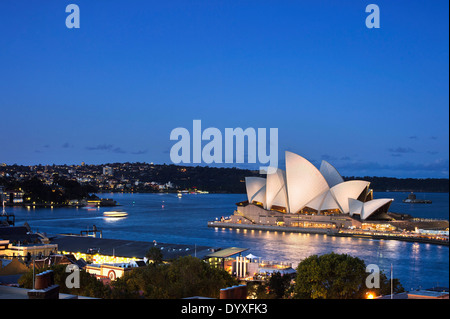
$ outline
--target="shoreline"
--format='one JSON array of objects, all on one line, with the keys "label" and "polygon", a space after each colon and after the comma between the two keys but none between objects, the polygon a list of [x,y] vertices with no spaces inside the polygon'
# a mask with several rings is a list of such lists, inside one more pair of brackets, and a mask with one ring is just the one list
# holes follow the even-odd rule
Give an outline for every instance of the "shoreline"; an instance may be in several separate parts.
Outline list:
[{"label": "shoreline", "polygon": [[[151,193],[176,193],[184,191],[188,191],[186,190],[181,190],[177,189],[175,190],[153,191],[141,191],[143,190],[137,191],[133,191],[129,190],[123,191],[115,191],[111,190],[105,191],[106,190],[99,191],[94,194],[104,194],[113,193],[111,194],[118,193],[116,194],[125,193],[134,193],[138,194],[140,193],[144,194]],[[415,192],[413,193],[436,194],[448,193],[450,192],[444,190],[442,191],[428,191],[408,190],[374,190],[374,192],[381,193],[387,192],[400,193],[406,193]],[[245,195],[245,193],[241,192],[218,191],[208,191],[208,194],[241,194]]]},{"label": "shoreline", "polygon": [[240,224],[220,222],[208,221],[208,227],[215,228],[226,228],[250,230],[270,231],[277,232],[302,233],[307,234],[315,234],[339,237],[348,237],[368,239],[379,240],[381,239],[386,240],[395,240],[411,242],[434,244],[435,245],[449,246],[449,242],[435,239],[407,237],[396,235],[372,234],[343,233],[338,230],[314,228],[289,227],[283,226],[275,226],[251,224]]},{"label": "shoreline", "polygon": [[[5,203],[5,207],[25,207],[46,208],[54,208],[71,207],[76,208],[89,207],[91,206],[81,204],[77,205],[65,204],[49,204],[35,203],[37,204],[29,203],[12,203],[14,204],[9,203]],[[123,206],[119,204],[103,204],[101,205],[96,205],[91,208],[106,207],[110,207]]]}]

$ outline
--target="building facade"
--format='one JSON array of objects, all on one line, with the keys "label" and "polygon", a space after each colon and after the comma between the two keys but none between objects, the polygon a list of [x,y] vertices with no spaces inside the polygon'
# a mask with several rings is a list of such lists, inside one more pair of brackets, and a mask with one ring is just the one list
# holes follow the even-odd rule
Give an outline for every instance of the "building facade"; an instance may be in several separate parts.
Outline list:
[{"label": "building facade", "polygon": [[[301,217],[291,218],[275,213],[277,212],[287,215],[316,215],[327,216],[319,218],[326,224],[328,220],[331,228],[334,224],[351,224],[350,219],[341,216],[354,217],[353,219],[362,220],[378,218],[388,218],[386,214],[393,199],[373,199],[373,192],[369,187],[371,183],[361,180],[355,180],[345,181],[336,169],[329,163],[323,160],[319,170],[303,157],[291,152],[286,152],[286,170],[274,169],[274,173],[268,174],[266,178],[256,177],[246,177],[247,201],[239,203],[237,210],[243,216],[254,220],[259,217],[259,223],[307,223],[309,218],[304,217],[301,222]],[[268,212],[264,213],[258,208],[247,208],[247,206],[257,206]],[[338,219],[333,216],[341,215]],[[259,211],[255,216],[254,211]]]}]

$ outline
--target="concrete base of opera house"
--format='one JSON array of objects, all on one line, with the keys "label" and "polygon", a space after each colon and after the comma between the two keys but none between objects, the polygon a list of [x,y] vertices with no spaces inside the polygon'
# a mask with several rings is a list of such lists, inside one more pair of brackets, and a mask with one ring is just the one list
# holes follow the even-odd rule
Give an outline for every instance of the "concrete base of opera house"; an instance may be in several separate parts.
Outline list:
[{"label": "concrete base of opera house", "polygon": [[335,213],[319,214],[292,214],[284,213],[274,210],[267,210],[259,206],[252,204],[248,204],[239,206],[230,218],[230,223],[243,224],[254,224],[268,226],[281,226],[291,228],[311,228],[321,230],[330,230],[342,228],[361,228],[362,224],[360,220],[353,218],[346,214]]},{"label": "concrete base of opera house", "polygon": [[320,234],[326,234],[331,235],[336,234],[339,230],[316,228],[312,228],[292,227],[269,225],[246,224],[232,223],[216,221],[208,221],[208,227],[228,228],[237,229],[253,230],[270,231],[293,232],[301,233]]},{"label": "concrete base of opera house", "polygon": [[244,224],[216,221],[208,221],[208,227],[217,228],[242,229],[243,230],[270,231],[277,232],[296,233],[311,234],[326,235],[340,237],[349,237],[380,240],[397,240],[411,242],[434,244],[448,246],[450,242],[446,241],[422,238],[409,237],[391,234],[384,234],[353,232],[347,232],[337,229],[310,228],[277,226],[272,226],[252,224]]},{"label": "concrete base of opera house", "polygon": [[[287,214],[272,210],[270,211],[253,204],[248,205],[238,206],[234,214],[229,218],[208,222],[208,227],[263,231],[285,232],[311,234],[318,234],[342,237],[353,237],[371,239],[377,239],[396,240],[444,245],[449,246],[448,236],[445,238],[430,238],[426,236],[418,236],[407,232],[405,233],[397,227],[409,222],[408,227],[414,229],[411,225],[415,224],[424,226],[425,222],[418,223],[414,221],[379,220],[361,221],[344,214],[326,214],[322,215],[314,214]],[[448,220],[443,227],[448,229]],[[436,226],[434,221],[429,226]]]}]

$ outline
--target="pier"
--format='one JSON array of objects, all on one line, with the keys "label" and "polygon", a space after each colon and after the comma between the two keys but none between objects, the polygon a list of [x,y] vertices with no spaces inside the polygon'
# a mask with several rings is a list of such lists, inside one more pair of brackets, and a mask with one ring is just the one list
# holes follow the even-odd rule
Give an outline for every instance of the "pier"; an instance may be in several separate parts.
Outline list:
[{"label": "pier", "polygon": [[[7,213],[5,209],[5,201],[2,201],[2,211],[0,215],[0,227],[1,225],[8,226],[15,226],[15,215],[11,213]],[[0,199],[2,194],[0,192]]]},{"label": "pier", "polygon": [[224,222],[212,221],[208,221],[208,227],[228,228],[233,229],[261,230],[262,231],[271,231],[288,232],[299,233],[322,234],[330,235],[335,231],[332,229],[310,228],[297,227],[279,226],[269,225],[247,224],[243,224]]}]

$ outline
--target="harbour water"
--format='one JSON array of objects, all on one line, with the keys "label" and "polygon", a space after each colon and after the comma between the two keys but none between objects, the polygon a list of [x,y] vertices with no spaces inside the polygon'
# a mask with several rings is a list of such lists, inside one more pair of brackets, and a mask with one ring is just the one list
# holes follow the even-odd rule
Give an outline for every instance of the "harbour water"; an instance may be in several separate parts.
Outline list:
[{"label": "harbour water", "polygon": [[[103,238],[111,238],[160,242],[165,243],[190,244],[223,247],[244,247],[250,249],[246,252],[260,257],[264,260],[291,262],[294,268],[302,260],[313,254],[323,254],[331,252],[348,254],[363,259],[366,264],[376,264],[389,276],[391,263],[394,270],[394,277],[398,278],[406,290],[439,286],[449,287],[449,246],[413,243],[391,240],[378,240],[320,235],[262,231],[219,229],[207,227],[207,222],[233,213],[235,203],[244,200],[246,196],[242,194],[187,194],[179,198],[174,194],[122,194],[101,194],[101,197],[114,198],[129,215],[124,218],[105,218],[102,213],[112,209],[105,207],[93,209],[75,208],[34,208],[9,207],[8,211],[16,215],[16,226],[27,222],[33,230],[49,234],[68,233],[79,233],[95,226],[103,231]],[[416,193],[418,199],[432,199],[432,204],[404,204],[401,200],[407,197],[408,193],[386,192],[373,194],[375,198],[395,198],[390,211],[410,214],[415,217],[438,219],[449,219],[449,193]]]}]

